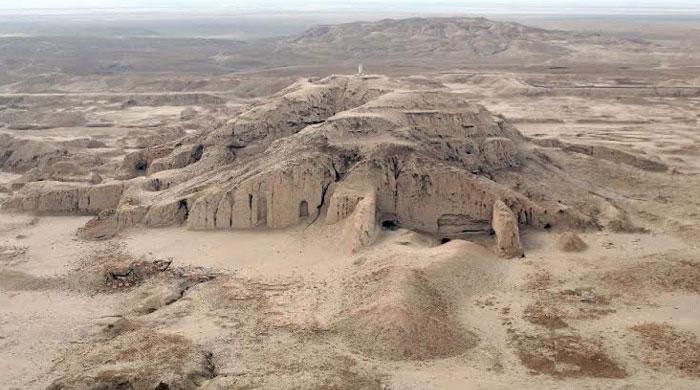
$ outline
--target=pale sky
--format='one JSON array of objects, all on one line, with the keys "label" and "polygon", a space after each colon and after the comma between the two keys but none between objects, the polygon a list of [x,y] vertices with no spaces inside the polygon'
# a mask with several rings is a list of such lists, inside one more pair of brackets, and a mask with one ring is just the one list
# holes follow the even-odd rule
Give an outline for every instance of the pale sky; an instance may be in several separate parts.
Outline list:
[{"label": "pale sky", "polygon": [[258,9],[271,8],[283,10],[305,9],[338,10],[357,9],[395,10],[399,9],[410,11],[428,8],[433,9],[446,8],[450,9],[467,8],[498,8],[521,7],[540,9],[550,8],[559,9],[580,9],[609,8],[628,9],[632,11],[644,9],[663,9],[682,8],[700,11],[700,0],[432,0],[411,0],[407,1],[395,0],[325,0],[224,0],[220,1],[208,0],[0,0],[0,9],[57,8],[126,8],[159,7],[211,9],[226,8]]}]

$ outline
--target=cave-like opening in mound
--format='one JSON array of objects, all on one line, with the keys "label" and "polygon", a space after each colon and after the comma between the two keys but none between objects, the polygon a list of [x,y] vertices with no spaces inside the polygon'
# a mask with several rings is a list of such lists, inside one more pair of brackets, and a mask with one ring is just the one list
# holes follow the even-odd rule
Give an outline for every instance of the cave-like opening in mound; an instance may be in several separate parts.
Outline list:
[{"label": "cave-like opening in mound", "polygon": [[259,227],[266,227],[267,225],[268,210],[267,203],[267,197],[262,196],[257,199],[257,219]]},{"label": "cave-like opening in mound", "polygon": [[299,217],[302,218],[307,218],[309,215],[308,203],[306,200],[302,200],[299,205]]},{"label": "cave-like opening in mound", "polygon": [[398,220],[394,219],[386,219],[381,221],[381,226],[383,230],[394,231],[398,230],[400,228],[400,224]]}]

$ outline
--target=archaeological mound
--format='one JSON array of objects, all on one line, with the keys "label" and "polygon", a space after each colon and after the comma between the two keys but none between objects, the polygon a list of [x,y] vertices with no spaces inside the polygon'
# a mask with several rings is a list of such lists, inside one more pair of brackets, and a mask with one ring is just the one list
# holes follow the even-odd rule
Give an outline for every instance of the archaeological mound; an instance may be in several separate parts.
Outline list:
[{"label": "archaeological mound", "polygon": [[570,230],[599,226],[606,216],[592,216],[593,210],[611,209],[604,199],[590,195],[583,186],[552,163],[550,155],[560,148],[532,143],[504,118],[491,112],[464,93],[453,92],[439,85],[420,83],[410,78],[396,79],[378,76],[332,76],[321,79],[303,79],[258,103],[223,124],[180,135],[177,139],[147,146],[126,155],[117,169],[100,171],[99,181],[87,175],[79,179],[27,181],[6,200],[3,208],[44,213],[67,213],[96,215],[79,233],[86,239],[106,239],[133,225],[160,226],[183,224],[195,230],[228,229],[280,228],[309,223],[346,224],[344,241],[351,252],[370,244],[381,229],[401,227],[434,235],[445,241],[471,234],[495,234],[495,250],[505,257],[520,257],[523,253],[519,238],[520,229],[561,226]]}]

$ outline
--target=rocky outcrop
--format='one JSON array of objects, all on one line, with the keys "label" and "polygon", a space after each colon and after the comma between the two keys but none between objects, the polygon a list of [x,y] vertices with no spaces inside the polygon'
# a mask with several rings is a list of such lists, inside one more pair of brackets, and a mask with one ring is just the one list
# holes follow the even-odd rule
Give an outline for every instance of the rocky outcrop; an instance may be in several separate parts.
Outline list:
[{"label": "rocky outcrop", "polygon": [[219,187],[205,191],[194,200],[187,222],[190,229],[218,229],[267,227],[272,228],[281,228],[293,225],[315,213],[323,202],[327,188],[333,181],[331,174],[324,165],[312,160],[290,162],[290,163],[241,180],[235,187],[227,190]]},{"label": "rocky outcrop", "polygon": [[165,157],[173,153],[174,147],[169,145],[163,145],[144,149],[127,154],[124,158],[119,170],[118,177],[123,180],[129,179],[140,176],[146,175],[151,167],[154,161]]},{"label": "rocky outcrop", "polygon": [[77,235],[82,238],[88,240],[104,240],[109,239],[117,235],[123,229],[141,224],[148,210],[146,207],[122,207],[118,209],[110,209],[102,211],[94,218],[87,222],[86,225],[78,230]]},{"label": "rocky outcrop", "polygon": [[33,182],[25,184],[20,191],[3,204],[3,208],[25,211],[44,213],[63,213],[96,214],[103,210],[113,209],[118,206],[124,187],[122,183],[115,183],[96,185],[90,185],[74,183],[48,182]]},{"label": "rocky outcrop", "polygon": [[164,157],[153,160],[148,169],[149,174],[165,170],[182,168],[198,161],[202,158],[204,151],[204,146],[201,144],[196,144],[194,145],[185,145],[175,148],[171,153]]},{"label": "rocky outcrop", "polygon": [[[66,212],[95,213],[115,206],[114,214],[102,214],[91,225],[86,236],[104,237],[132,224],[155,226],[185,224],[190,230],[280,228],[320,220],[330,224],[344,222],[349,251],[355,251],[373,241],[377,221],[449,238],[458,238],[464,234],[497,231],[508,256],[521,254],[517,233],[518,225],[537,227],[559,226],[580,228],[592,223],[593,217],[566,203],[571,181],[551,164],[543,148],[535,147],[503,118],[472,102],[466,94],[446,91],[436,84],[373,76],[333,76],[319,80],[302,80],[250,108],[220,127],[184,135],[148,146],[126,155],[116,175],[124,188],[107,201],[105,195],[91,195],[86,203],[84,193],[98,191],[88,184],[47,188],[42,196],[28,189],[15,194],[13,204],[21,209],[50,210]],[[494,214],[494,204],[505,203],[512,212],[512,223]],[[555,196],[549,194],[551,188],[559,189]],[[580,197],[571,203],[581,204]]]},{"label": "rocky outcrop", "polygon": [[119,140],[119,144],[127,148],[137,148],[141,149],[158,146],[167,143],[176,141],[186,136],[186,133],[182,127],[178,126],[170,126],[159,129],[157,133],[141,130],[130,130],[124,137]]},{"label": "rocky outcrop", "polygon": [[552,220],[544,208],[520,194],[483,177],[448,166],[441,162],[431,161],[422,161],[409,151],[409,153],[399,154],[384,159],[371,161],[363,166],[358,166],[346,176],[342,184],[332,195],[326,217],[327,221],[331,223],[348,216],[363,194],[352,187],[360,188],[363,183],[375,183],[375,190],[377,201],[377,209],[381,220],[414,230],[449,236],[456,236],[467,233],[487,232],[491,230],[492,204],[498,200],[504,200],[511,204],[517,215],[517,219],[521,224],[543,227]]},{"label": "rocky outcrop", "polygon": [[45,142],[15,138],[7,134],[0,134],[0,169],[15,172],[25,172],[42,164],[54,160],[60,159],[70,154],[67,149]]},{"label": "rocky outcrop", "polygon": [[500,256],[506,258],[522,257],[524,254],[520,241],[518,221],[513,212],[503,201],[498,200],[493,205],[493,211],[492,224],[496,237],[496,253]]},{"label": "rocky outcrop", "polygon": [[17,130],[27,130],[44,129],[64,127],[77,127],[82,126],[87,123],[84,113],[78,111],[50,110],[44,111],[33,109],[9,109],[0,111],[0,124],[5,124],[8,129]]},{"label": "rocky outcrop", "polygon": [[266,102],[254,107],[230,122],[227,128],[213,132],[207,139],[207,144],[213,144],[225,142],[237,149],[258,141],[266,143],[295,134],[307,126],[322,123],[330,117],[339,112],[347,110],[362,104],[382,94],[384,89],[378,85],[374,86],[364,82],[360,79],[344,77],[332,77],[323,83],[313,83],[307,80],[301,81],[285,89]]},{"label": "rocky outcrop", "polygon": [[543,147],[558,148],[567,152],[583,154],[593,158],[605,160],[620,164],[628,165],[643,170],[655,172],[667,172],[668,166],[662,162],[635,154],[602,145],[588,145],[564,142],[556,138],[545,138],[543,139],[533,139],[532,142]]},{"label": "rocky outcrop", "polygon": [[[186,222],[189,229],[284,228],[309,218],[314,221],[323,215],[327,223],[334,223],[352,216],[367,193],[374,193],[376,219],[391,219],[399,225],[416,230],[451,236],[475,232],[487,232],[491,229],[492,205],[501,199],[511,206],[520,224],[540,227],[560,221],[565,224],[582,225],[586,223],[574,213],[557,213],[489,177],[498,171],[518,169],[525,164],[524,137],[502,118],[493,115],[483,107],[469,103],[460,94],[431,90],[401,90],[396,80],[347,77],[331,77],[317,82],[301,81],[232,120],[228,127],[213,131],[199,143],[167,143],[127,155],[122,166],[123,177],[147,175],[150,180],[128,190],[129,204],[145,206],[150,216],[139,222],[151,225]],[[351,248],[363,246],[354,238]]]},{"label": "rocky outcrop", "polygon": [[147,226],[156,227],[169,226],[171,225],[184,223],[188,219],[189,213],[189,206],[186,200],[181,200],[162,204],[158,204],[150,206],[147,211],[142,222]]},{"label": "rocky outcrop", "polygon": [[344,231],[343,239],[346,249],[350,253],[355,253],[363,247],[371,245],[375,240],[378,232],[376,210],[376,195],[372,192],[365,195],[356,205],[353,212],[348,219]]},{"label": "rocky outcrop", "polygon": [[[332,196],[330,198],[328,208],[326,214],[325,222],[329,224],[333,224],[345,219],[353,214],[358,204],[366,195],[366,194],[359,190],[351,189],[346,186],[338,186],[333,192]],[[375,200],[375,208],[376,206],[376,198]]]},{"label": "rocky outcrop", "polygon": [[99,184],[102,182],[101,176],[88,168],[98,166],[103,162],[98,156],[86,156],[68,155],[59,159],[52,158],[42,162],[36,167],[24,173],[19,181],[23,183],[47,181]]}]

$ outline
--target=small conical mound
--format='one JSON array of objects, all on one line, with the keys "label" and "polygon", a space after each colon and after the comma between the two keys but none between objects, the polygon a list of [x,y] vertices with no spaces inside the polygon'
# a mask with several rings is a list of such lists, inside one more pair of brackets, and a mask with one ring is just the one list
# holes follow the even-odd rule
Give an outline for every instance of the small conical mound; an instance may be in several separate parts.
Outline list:
[{"label": "small conical mound", "polygon": [[557,241],[557,246],[561,251],[566,252],[579,252],[583,251],[587,249],[587,245],[576,233],[570,232],[565,232],[560,235]]},{"label": "small conical mound", "polygon": [[422,270],[388,267],[368,275],[368,280],[363,281],[368,287],[366,303],[350,310],[338,323],[335,328],[352,345],[368,355],[391,360],[421,360],[447,357],[461,354],[476,344],[476,337],[464,329],[449,309],[448,303],[438,290],[432,288]]}]

